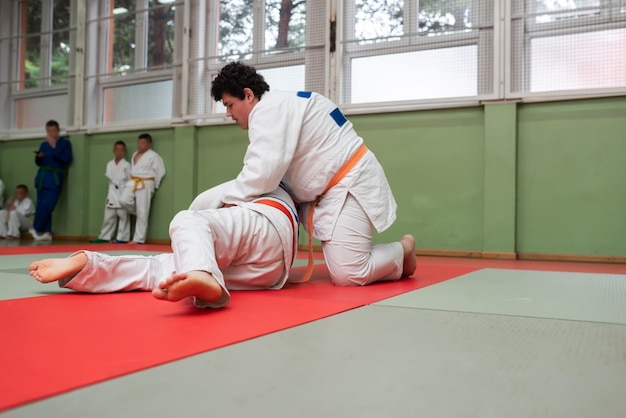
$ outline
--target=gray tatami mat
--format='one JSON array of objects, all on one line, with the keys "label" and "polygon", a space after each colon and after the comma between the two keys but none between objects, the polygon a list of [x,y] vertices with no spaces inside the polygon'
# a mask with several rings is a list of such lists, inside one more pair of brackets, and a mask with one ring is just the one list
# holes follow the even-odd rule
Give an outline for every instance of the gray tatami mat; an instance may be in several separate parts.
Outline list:
[{"label": "gray tatami mat", "polygon": [[382,301],[377,305],[483,313],[513,315],[548,318],[626,324],[626,275],[491,269],[483,269],[431,286]]},{"label": "gray tatami mat", "polygon": [[8,411],[2,418],[35,417],[134,417],[203,416],[236,417],[338,417],[521,418],[534,417],[557,418],[622,418],[626,409],[626,363],[624,359],[626,327],[622,325],[455,312],[368,306],[308,324],[68,393]]}]

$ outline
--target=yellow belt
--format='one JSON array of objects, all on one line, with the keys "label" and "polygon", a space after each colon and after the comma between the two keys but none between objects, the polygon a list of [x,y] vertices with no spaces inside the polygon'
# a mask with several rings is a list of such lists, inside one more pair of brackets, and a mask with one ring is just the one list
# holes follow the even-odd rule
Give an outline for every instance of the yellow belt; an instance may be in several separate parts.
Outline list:
[{"label": "yellow belt", "polygon": [[309,256],[307,269],[305,273],[298,283],[303,283],[308,281],[311,277],[314,265],[313,260],[312,238],[313,230],[313,213],[315,208],[325,193],[341,181],[352,169],[360,160],[365,155],[368,150],[366,146],[363,143],[359,148],[332,178],[322,193],[310,206],[307,218],[308,236],[308,244]]},{"label": "yellow belt", "polygon": [[130,177],[134,182],[133,192],[135,192],[137,189],[139,184],[141,184],[141,188],[145,188],[145,181],[154,181],[154,178],[144,178],[132,176]]}]

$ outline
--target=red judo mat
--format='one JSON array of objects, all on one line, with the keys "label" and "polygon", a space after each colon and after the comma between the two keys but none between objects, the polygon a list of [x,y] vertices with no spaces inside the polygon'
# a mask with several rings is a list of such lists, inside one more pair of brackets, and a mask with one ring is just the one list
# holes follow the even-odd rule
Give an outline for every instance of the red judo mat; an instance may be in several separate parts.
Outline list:
[{"label": "red judo mat", "polygon": [[[155,366],[316,320],[475,271],[478,267],[429,265],[420,264],[416,277],[395,282],[379,283],[364,287],[336,287],[330,283],[325,265],[317,265],[311,282],[291,285],[280,291],[246,291],[232,292],[232,300],[226,308],[215,310],[200,310],[184,302],[173,303],[154,300],[146,291],[98,295],[73,293],[0,301],[0,315],[3,327],[0,357],[0,411]],[[303,274],[305,267],[300,267],[293,270],[293,275]]]}]

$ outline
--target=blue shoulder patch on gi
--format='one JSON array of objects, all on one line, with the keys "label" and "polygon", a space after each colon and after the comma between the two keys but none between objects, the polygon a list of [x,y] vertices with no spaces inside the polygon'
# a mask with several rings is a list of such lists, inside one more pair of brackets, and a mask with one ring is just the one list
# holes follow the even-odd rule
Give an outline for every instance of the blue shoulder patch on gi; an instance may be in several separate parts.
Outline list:
[{"label": "blue shoulder patch on gi", "polygon": [[298,91],[297,94],[298,97],[307,98],[307,99],[310,98],[312,93],[310,92],[302,91]]},{"label": "blue shoulder patch on gi", "polygon": [[338,125],[340,127],[341,127],[348,121],[338,108],[335,108],[330,114],[330,115],[335,121]]}]

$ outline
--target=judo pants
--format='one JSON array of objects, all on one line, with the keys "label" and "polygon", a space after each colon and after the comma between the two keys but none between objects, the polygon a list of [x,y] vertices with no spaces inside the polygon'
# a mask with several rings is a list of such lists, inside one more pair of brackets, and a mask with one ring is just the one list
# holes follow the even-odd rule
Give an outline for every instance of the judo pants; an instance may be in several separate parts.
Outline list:
[{"label": "judo pants", "polygon": [[104,218],[100,234],[98,238],[107,241],[111,240],[117,225],[117,233],[116,238],[117,240],[126,242],[130,241],[130,229],[129,214],[127,210],[123,208],[111,208],[105,206]]},{"label": "judo pants", "polygon": [[9,215],[8,210],[0,210],[0,237],[12,236],[13,237],[19,238],[21,230],[27,230],[31,228],[32,224],[30,220],[21,213],[15,210],[11,211]]},{"label": "judo pants", "polygon": [[321,242],[324,255],[333,283],[340,286],[366,285],[378,281],[401,279],[403,269],[404,253],[401,242],[372,245],[372,236],[374,228],[367,215],[358,202],[352,195],[348,194],[332,234],[331,240]]},{"label": "judo pants", "polygon": [[52,228],[52,214],[55,208],[61,193],[61,187],[53,189],[45,188],[37,189],[37,197],[35,218],[33,224],[33,228],[38,232],[51,232]]},{"label": "judo pants", "polygon": [[133,191],[134,183],[130,182],[124,189],[119,203],[131,214],[136,215],[135,228],[133,237],[133,241],[140,243],[144,243],[146,239],[148,224],[152,198],[155,192],[155,188],[154,181],[150,180],[146,180],[143,187],[140,187]]}]

